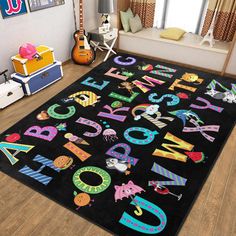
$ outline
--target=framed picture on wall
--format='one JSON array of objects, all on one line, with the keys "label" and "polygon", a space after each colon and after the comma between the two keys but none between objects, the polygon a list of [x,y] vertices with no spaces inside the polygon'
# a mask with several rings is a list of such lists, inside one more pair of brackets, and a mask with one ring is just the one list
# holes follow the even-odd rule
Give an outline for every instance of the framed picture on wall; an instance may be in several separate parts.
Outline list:
[{"label": "framed picture on wall", "polygon": [[65,0],[28,0],[29,6],[31,12],[44,9],[51,7],[52,7],[65,4]]},{"label": "framed picture on wall", "polygon": [[3,19],[4,18],[6,18],[23,14],[27,13],[27,10],[25,0],[1,0],[0,2],[0,6]]}]

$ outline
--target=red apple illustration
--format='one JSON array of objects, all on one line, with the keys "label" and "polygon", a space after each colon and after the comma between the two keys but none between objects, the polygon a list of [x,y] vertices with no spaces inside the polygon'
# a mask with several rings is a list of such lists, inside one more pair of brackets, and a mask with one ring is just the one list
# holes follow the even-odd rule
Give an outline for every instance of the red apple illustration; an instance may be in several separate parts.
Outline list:
[{"label": "red apple illustration", "polygon": [[9,135],[4,139],[8,142],[9,142],[13,143],[19,140],[20,140],[21,137],[20,134],[16,133],[14,133]]}]

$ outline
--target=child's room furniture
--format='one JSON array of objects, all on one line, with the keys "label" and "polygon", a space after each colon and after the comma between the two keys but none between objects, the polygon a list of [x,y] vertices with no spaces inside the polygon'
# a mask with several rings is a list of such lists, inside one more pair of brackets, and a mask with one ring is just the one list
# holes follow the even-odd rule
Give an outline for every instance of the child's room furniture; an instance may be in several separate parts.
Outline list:
[{"label": "child's room furniture", "polygon": [[[102,49],[108,50],[108,51],[104,59],[104,63],[106,61],[112,51],[112,53],[116,54],[116,53],[113,49],[114,46],[118,37],[118,29],[116,28],[114,28],[109,31],[110,32],[103,33],[99,33],[99,31],[98,29],[90,31],[89,34],[91,40],[90,42],[96,51],[96,49],[98,49],[102,51],[104,50]],[[110,41],[110,45],[109,43]]]},{"label": "child's room furniture", "polygon": [[28,60],[30,59],[22,58],[19,53],[18,55],[11,57],[12,61],[15,72],[24,76],[27,76],[32,74],[54,63],[55,59],[54,54],[54,49],[43,45],[41,45],[37,47],[37,51],[39,55],[39,58],[35,58],[32,60]]},{"label": "child's room furniture", "polygon": [[[0,84],[0,109],[2,109],[13,103],[18,100],[22,98],[24,95],[23,89],[21,84],[16,82],[12,80],[6,80],[5,83]],[[3,71],[5,72],[0,73],[0,76],[4,74],[6,79],[6,72],[8,71]]]},{"label": "child's room furniture", "polygon": [[19,54],[13,57],[12,58],[13,65],[16,73],[12,74],[11,78],[22,85],[25,95],[31,95],[36,93],[62,78],[63,77],[62,64],[61,62],[55,60],[53,48],[41,45],[37,47],[37,52],[39,56],[38,58],[34,58],[31,60],[24,58],[22,58]]},{"label": "child's room furniture", "polygon": [[57,61],[52,64],[53,65],[48,66],[45,68],[29,76],[24,76],[20,74],[16,73],[12,74],[11,76],[13,80],[21,84],[22,84],[23,89],[25,94],[29,96],[36,93],[59,80],[63,77],[62,64],[61,62]]}]

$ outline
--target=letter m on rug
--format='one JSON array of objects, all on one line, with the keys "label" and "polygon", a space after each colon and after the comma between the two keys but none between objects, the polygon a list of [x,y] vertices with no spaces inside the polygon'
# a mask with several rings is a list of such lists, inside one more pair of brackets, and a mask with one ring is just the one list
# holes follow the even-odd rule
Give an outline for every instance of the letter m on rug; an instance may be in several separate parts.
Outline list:
[{"label": "letter m on rug", "polygon": [[164,151],[160,149],[156,149],[153,153],[152,155],[171,159],[183,162],[186,162],[187,160],[187,156],[173,149],[174,148],[182,149],[186,151],[191,151],[194,147],[195,146],[175,136],[168,132],[165,136],[165,137],[163,138],[176,144],[171,144],[163,143],[161,146],[165,148],[170,151]]},{"label": "letter m on rug", "polygon": [[165,83],[164,81],[150,77],[151,76],[146,76],[146,75],[142,77],[147,83],[137,80],[133,81],[132,83],[136,85],[140,90],[142,90],[143,93],[145,93],[151,90],[147,87],[145,86],[155,87],[155,84],[161,85]]}]

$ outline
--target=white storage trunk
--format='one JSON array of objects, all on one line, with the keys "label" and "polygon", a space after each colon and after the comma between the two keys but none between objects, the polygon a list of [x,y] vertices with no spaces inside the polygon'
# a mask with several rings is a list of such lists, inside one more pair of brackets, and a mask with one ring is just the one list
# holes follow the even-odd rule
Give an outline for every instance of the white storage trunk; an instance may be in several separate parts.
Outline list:
[{"label": "white storage trunk", "polygon": [[0,109],[2,109],[6,107],[11,104],[20,99],[24,96],[24,91],[23,93],[22,85],[21,84],[16,82],[12,80],[8,80],[10,81],[2,84],[0,84]]}]

